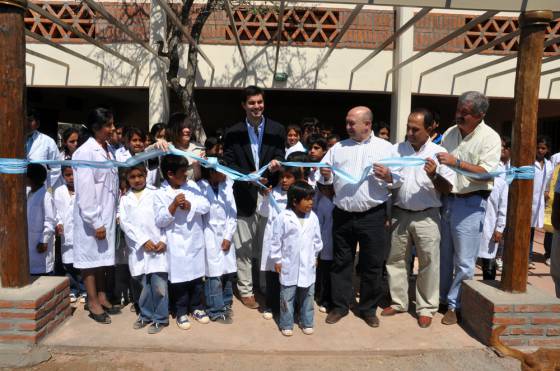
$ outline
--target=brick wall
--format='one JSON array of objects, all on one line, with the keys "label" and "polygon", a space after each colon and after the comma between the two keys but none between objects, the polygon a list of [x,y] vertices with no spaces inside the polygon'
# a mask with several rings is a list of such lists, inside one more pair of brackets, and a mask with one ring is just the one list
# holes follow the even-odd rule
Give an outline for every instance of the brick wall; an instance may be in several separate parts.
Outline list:
[{"label": "brick wall", "polygon": [[69,280],[64,277],[41,277],[29,287],[18,289],[0,289],[0,343],[22,343],[35,344],[57,328],[63,321],[71,315],[71,308],[69,298]]}]

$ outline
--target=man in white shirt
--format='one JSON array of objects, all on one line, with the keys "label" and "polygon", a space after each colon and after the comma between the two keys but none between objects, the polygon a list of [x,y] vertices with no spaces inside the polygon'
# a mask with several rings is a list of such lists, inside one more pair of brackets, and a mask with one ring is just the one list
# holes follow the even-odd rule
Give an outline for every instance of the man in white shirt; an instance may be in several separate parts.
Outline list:
[{"label": "man in white shirt", "polygon": [[[50,137],[38,131],[40,125],[39,116],[36,110],[32,109],[28,109],[27,116],[27,128],[28,132],[26,140],[26,156],[28,160],[59,160],[59,150],[54,140]],[[46,184],[48,190],[49,189],[55,186],[60,176],[60,166],[46,166],[48,173]]]},{"label": "man in white shirt", "polygon": [[455,116],[455,125],[451,127],[443,134],[442,145],[448,152],[437,153],[437,158],[441,164],[454,167],[459,171],[456,175],[451,194],[443,199],[440,259],[440,303],[447,304],[447,311],[442,320],[443,324],[450,325],[458,323],[456,312],[460,307],[460,291],[462,280],[473,279],[475,265],[479,250],[487,199],[493,187],[493,178],[477,179],[461,174],[460,170],[484,175],[497,169],[501,154],[501,137],[483,121],[489,106],[488,99],[482,93],[471,91],[462,94],[459,98]]},{"label": "man in white shirt", "polygon": [[376,309],[385,293],[382,287],[382,273],[387,251],[385,223],[386,215],[386,203],[389,198],[389,189],[401,182],[398,173],[392,172],[386,167],[375,163],[381,159],[395,156],[393,148],[389,142],[374,136],[372,130],[373,115],[368,107],[355,107],[349,111],[346,117],[346,129],[350,138],[335,144],[324,156],[323,161],[347,173],[356,178],[360,178],[364,168],[373,165],[373,170],[363,182],[354,184],[331,172],[329,168],[322,168],[320,183],[333,185],[335,193],[333,201],[336,207],[333,211],[333,260],[331,272],[332,292],[332,302],[333,306],[326,319],[326,323],[335,324],[348,313],[350,304],[354,302],[352,283],[353,263],[357,245],[359,242],[359,262],[361,270],[360,301],[357,307],[357,312],[370,327],[379,327],[379,321],[376,315]]},{"label": "man in white shirt", "polygon": [[418,316],[418,323],[421,328],[426,328],[431,325],[433,314],[438,311],[439,299],[439,276],[440,218],[441,194],[447,194],[451,191],[455,173],[446,166],[439,164],[436,158],[437,153],[446,152],[444,148],[432,142],[430,136],[434,125],[433,114],[425,109],[416,109],[409,116],[407,126],[407,140],[394,146],[401,157],[418,157],[426,160],[425,167],[415,166],[402,168],[402,184],[394,193],[391,232],[391,249],[386,263],[392,304],[381,312],[381,316],[390,316],[408,311],[408,258],[411,253],[411,246],[415,246],[419,262],[419,271],[416,283],[416,312]]}]

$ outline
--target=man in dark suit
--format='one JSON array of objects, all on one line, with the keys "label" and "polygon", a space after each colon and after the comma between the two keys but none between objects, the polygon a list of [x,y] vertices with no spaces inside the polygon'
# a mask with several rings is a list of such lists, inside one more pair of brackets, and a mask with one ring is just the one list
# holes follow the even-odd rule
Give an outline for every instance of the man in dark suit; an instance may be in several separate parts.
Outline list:
[{"label": "man in dark suit", "polygon": [[[227,130],[224,139],[224,158],[228,166],[245,174],[253,173],[262,167],[270,163],[267,171],[262,175],[261,183],[274,186],[277,182],[276,172],[280,167],[280,161],[284,160],[285,142],[286,136],[284,126],[263,116],[264,108],[264,91],[256,86],[247,86],[242,93],[241,104],[246,114],[246,119],[235,124]],[[237,286],[242,303],[246,306],[253,309],[259,308],[254,296],[253,282],[258,282],[259,262],[262,247],[258,237],[259,227],[259,218],[256,211],[259,194],[257,185],[249,182],[235,182],[233,188],[237,208],[238,220],[237,230],[233,238],[236,249],[238,272],[238,281]],[[255,270],[255,281],[252,277]]]}]

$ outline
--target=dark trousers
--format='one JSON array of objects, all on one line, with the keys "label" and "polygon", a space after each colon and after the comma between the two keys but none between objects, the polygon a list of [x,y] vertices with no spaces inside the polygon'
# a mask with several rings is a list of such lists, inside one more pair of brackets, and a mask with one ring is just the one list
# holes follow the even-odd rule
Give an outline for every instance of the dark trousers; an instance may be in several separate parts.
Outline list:
[{"label": "dark trousers", "polygon": [[173,301],[172,305],[176,316],[178,317],[192,313],[195,310],[203,310],[202,297],[204,293],[204,285],[202,277],[191,281],[170,284],[170,288],[173,294]]},{"label": "dark trousers", "polygon": [[279,274],[275,272],[269,271],[265,271],[266,287],[266,293],[265,297],[266,303],[266,307],[271,310],[273,314],[278,315],[280,312],[280,289]]},{"label": "dark trousers", "polygon": [[319,305],[328,308],[332,307],[331,290],[331,283],[330,276],[332,261],[319,259],[318,262],[316,273],[315,294],[315,298],[318,304]]},{"label": "dark trousers", "polygon": [[483,275],[483,280],[495,280],[496,276],[496,263],[495,259],[480,258],[481,262],[481,266]]},{"label": "dark trousers", "polygon": [[385,294],[382,287],[382,274],[385,259],[387,255],[386,232],[384,225],[386,214],[385,203],[364,212],[347,212],[338,208],[333,209],[333,262],[331,268],[331,278],[333,310],[344,315],[348,313],[350,304],[354,301],[352,284],[353,260],[358,242],[360,247],[359,258],[361,270],[360,293],[360,301],[357,307],[358,315],[375,315],[377,307]]}]

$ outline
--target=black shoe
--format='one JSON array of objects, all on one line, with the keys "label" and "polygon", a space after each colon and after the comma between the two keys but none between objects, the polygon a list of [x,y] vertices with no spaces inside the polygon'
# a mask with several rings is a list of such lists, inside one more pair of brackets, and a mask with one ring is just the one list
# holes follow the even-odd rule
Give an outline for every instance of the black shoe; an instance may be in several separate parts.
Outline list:
[{"label": "black shoe", "polygon": [[156,334],[160,332],[163,328],[168,326],[168,323],[154,323],[156,322],[152,323],[148,329],[148,334]]},{"label": "black shoe", "polygon": [[111,323],[111,319],[109,315],[105,312],[104,312],[101,314],[95,314],[92,312],[90,312],[88,316],[97,322],[103,324],[109,324]]},{"label": "black shoe", "polygon": [[211,318],[211,321],[214,322],[222,324],[231,324],[233,323],[233,319],[230,316],[226,315],[220,315],[214,318]]},{"label": "black shoe", "polygon": [[111,315],[121,314],[121,307],[116,305],[111,305],[111,307],[107,307],[102,304],[101,305],[105,312],[106,312]]},{"label": "black shoe", "polygon": [[335,310],[331,310],[333,311],[329,312],[326,318],[325,322],[329,324],[334,324],[341,320],[341,319],[347,315],[348,314],[343,314]]},{"label": "black shoe", "polygon": [[377,316],[375,315],[366,315],[362,316],[363,320],[368,324],[368,326],[375,328],[379,327],[379,320]]},{"label": "black shoe", "polygon": [[144,320],[140,318],[139,318],[134,322],[133,327],[133,329],[137,330],[145,327],[151,323],[151,321]]}]

